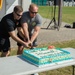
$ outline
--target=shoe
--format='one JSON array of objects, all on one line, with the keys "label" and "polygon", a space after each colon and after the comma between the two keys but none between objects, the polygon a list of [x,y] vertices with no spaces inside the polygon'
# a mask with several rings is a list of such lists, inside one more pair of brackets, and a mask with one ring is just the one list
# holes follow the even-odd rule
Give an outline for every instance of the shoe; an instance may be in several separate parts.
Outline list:
[{"label": "shoe", "polygon": [[33,75],[40,75],[37,73],[33,73],[35,74],[30,74]]},{"label": "shoe", "polygon": [[37,38],[36,38],[33,43],[33,47],[36,47],[38,45],[37,42]]},{"label": "shoe", "polygon": [[33,42],[33,47],[34,47],[38,46],[37,42]]},{"label": "shoe", "polygon": [[34,46],[32,47],[35,47],[39,45],[36,43],[32,45]]}]

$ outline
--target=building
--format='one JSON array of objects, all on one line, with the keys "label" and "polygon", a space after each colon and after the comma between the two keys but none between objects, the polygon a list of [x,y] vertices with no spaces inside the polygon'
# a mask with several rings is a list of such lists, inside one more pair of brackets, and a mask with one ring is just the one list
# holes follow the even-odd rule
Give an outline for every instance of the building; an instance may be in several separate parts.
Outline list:
[{"label": "building", "polygon": [[31,4],[31,0],[0,0],[0,21],[1,19],[4,15],[12,12],[15,5],[21,5],[22,6],[24,11],[27,11],[30,4]]}]

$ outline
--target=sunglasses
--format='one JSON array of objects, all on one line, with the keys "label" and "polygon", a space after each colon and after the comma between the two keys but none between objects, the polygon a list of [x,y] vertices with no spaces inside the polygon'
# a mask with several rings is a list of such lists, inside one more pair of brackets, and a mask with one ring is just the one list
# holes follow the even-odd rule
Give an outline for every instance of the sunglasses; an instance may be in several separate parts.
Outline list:
[{"label": "sunglasses", "polygon": [[37,14],[39,12],[34,12],[30,10],[31,13],[33,14]]},{"label": "sunglasses", "polygon": [[17,16],[23,16],[19,14],[15,12]]}]

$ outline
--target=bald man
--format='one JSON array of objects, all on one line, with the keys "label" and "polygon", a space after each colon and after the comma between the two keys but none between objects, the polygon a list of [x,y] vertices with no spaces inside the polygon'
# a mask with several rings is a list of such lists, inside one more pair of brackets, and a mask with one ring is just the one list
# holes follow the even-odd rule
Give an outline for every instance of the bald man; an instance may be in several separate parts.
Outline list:
[{"label": "bald man", "polygon": [[[23,30],[19,31],[18,35],[22,40],[26,41],[33,46],[32,47],[34,47],[37,46],[36,42],[37,43],[37,40],[36,40],[38,35],[42,24],[42,18],[38,12],[38,6],[36,4],[30,4],[30,6],[29,6],[29,11],[27,11],[23,13],[23,15],[21,19],[21,26]],[[23,50],[24,47],[21,44],[18,43],[17,45],[18,45],[18,54],[21,54]],[[20,34],[23,35],[23,37],[20,37]],[[21,31],[23,31],[21,32]],[[23,33],[22,32],[23,32]]]}]

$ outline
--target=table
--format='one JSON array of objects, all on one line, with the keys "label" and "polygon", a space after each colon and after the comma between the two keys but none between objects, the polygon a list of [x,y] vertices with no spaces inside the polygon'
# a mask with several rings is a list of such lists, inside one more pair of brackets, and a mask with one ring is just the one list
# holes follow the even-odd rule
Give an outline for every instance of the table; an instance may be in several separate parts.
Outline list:
[{"label": "table", "polygon": [[[45,71],[52,70],[64,67],[68,66],[75,65],[75,49],[73,48],[63,48],[67,50],[71,53],[72,57],[73,55],[74,60],[66,63],[66,61],[63,65],[63,63],[57,64],[51,66],[47,66],[43,68],[44,67],[40,67],[40,68],[30,63],[23,59],[21,55],[17,56],[18,55],[14,56],[4,57],[0,58],[0,75],[25,75],[32,74],[37,72],[41,72]],[[73,66],[73,68],[74,68],[74,67]],[[73,72],[74,74],[74,71]]]}]

